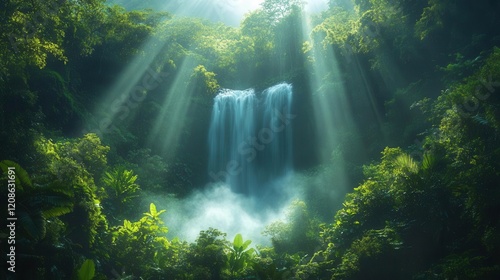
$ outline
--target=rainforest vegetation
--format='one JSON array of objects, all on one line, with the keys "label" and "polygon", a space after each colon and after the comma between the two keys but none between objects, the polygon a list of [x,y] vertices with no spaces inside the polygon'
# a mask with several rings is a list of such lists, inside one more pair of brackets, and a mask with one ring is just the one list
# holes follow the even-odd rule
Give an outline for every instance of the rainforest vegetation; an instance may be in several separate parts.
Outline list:
[{"label": "rainforest vegetation", "polygon": [[[490,0],[329,0],[326,11],[306,14],[302,1],[264,0],[257,10],[246,13],[238,27],[197,17],[182,17],[169,10],[142,9],[138,0],[133,9],[121,5],[127,1],[81,0],[5,0],[0,2],[0,149],[2,225],[15,215],[15,232],[9,226],[0,228],[3,272],[10,279],[461,279],[500,279],[500,16],[500,1]],[[193,241],[167,234],[174,230],[164,219],[171,210],[159,202],[162,195],[183,199],[209,182],[207,140],[214,97],[223,88],[263,90],[282,81],[293,85],[293,168],[302,175],[303,194],[287,206],[285,218],[270,223],[262,233],[270,239],[270,244],[255,244],[245,232],[231,236],[216,227],[203,229]],[[318,180],[325,172],[335,174],[326,180]],[[10,270],[13,253],[15,273]],[[334,197],[326,195],[334,190],[339,194]]]}]

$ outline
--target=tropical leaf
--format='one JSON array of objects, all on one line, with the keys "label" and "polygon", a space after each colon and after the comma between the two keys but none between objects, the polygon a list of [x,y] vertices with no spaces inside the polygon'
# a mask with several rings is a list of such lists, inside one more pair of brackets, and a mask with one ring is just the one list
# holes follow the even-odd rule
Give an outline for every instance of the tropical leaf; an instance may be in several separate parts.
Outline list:
[{"label": "tropical leaf", "polygon": [[67,206],[69,207],[57,207],[46,210],[43,211],[42,214],[45,219],[47,219],[64,215],[73,211],[73,207],[71,206]]},{"label": "tropical leaf", "polygon": [[46,231],[46,219],[63,215],[72,211],[73,207],[73,193],[66,187],[55,181],[45,184],[32,184],[28,174],[21,166],[11,161],[1,161],[0,168],[5,171],[8,171],[8,167],[14,167],[16,174],[16,186],[18,189],[16,196],[18,197],[17,210],[16,214],[19,222],[19,228],[23,230],[27,235],[36,241],[44,238]]},{"label": "tropical leaf", "polygon": [[252,242],[251,240],[248,240],[244,242],[241,247],[242,247],[242,250],[246,250],[247,248]]},{"label": "tropical leaf", "polygon": [[165,210],[163,210],[157,211],[157,209],[154,203],[151,203],[150,206],[150,211],[149,213],[145,213],[143,214],[154,219],[156,219],[163,213],[167,211]]},{"label": "tropical leaf", "polygon": [[154,203],[151,203],[150,206],[150,212],[153,217],[154,217],[158,214],[157,213],[156,207]]},{"label": "tropical leaf", "polygon": [[257,251],[253,248],[251,248],[247,250],[246,249],[245,253],[247,256],[251,256],[257,253]]},{"label": "tropical leaf", "polygon": [[238,249],[242,247],[243,243],[243,239],[241,234],[237,234],[234,239],[233,244],[233,245],[236,251],[237,247]]},{"label": "tropical leaf", "polygon": [[95,272],[95,265],[92,259],[87,259],[81,266],[77,272],[78,280],[90,280],[94,278]]},{"label": "tropical leaf", "polygon": [[428,170],[432,168],[435,162],[435,157],[430,153],[424,153],[423,159],[422,162],[422,169],[424,170]]},{"label": "tropical leaf", "polygon": [[0,162],[0,169],[6,174],[8,174],[9,167],[14,167],[16,177],[15,175],[16,188],[19,190],[23,190],[23,186],[26,187],[31,188],[32,184],[28,174],[25,169],[24,169],[18,164],[12,161],[8,160],[4,160]]},{"label": "tropical leaf", "polygon": [[227,246],[229,253],[227,257],[228,265],[232,274],[234,276],[245,268],[249,264],[250,264],[255,253],[256,253],[254,248],[247,249],[250,244],[251,244],[251,240],[244,241],[241,234],[237,234],[234,239],[232,246]]},{"label": "tropical leaf", "polygon": [[23,210],[18,210],[16,213],[19,223],[22,229],[33,239],[37,241],[41,239],[45,236],[46,230],[45,224],[45,220],[42,215],[41,211],[32,212],[28,212]]},{"label": "tropical leaf", "polygon": [[403,170],[406,170],[410,172],[415,174],[418,173],[418,166],[417,164],[409,155],[405,154],[401,154],[396,158],[396,162],[397,166],[398,167]]},{"label": "tropical leaf", "polygon": [[115,200],[120,203],[125,203],[138,196],[134,194],[141,189],[140,188],[139,185],[135,183],[138,177],[137,175],[134,175],[132,170],[127,170],[123,167],[117,167],[110,172],[105,172],[102,181],[108,188],[108,193],[109,197]]}]

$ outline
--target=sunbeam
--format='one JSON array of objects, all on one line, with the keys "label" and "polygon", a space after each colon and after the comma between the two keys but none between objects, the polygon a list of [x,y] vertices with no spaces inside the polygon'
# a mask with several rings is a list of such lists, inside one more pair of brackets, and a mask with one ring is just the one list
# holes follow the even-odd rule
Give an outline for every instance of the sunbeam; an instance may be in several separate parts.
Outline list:
[{"label": "sunbeam", "polygon": [[146,97],[148,91],[158,88],[162,82],[164,82],[170,74],[161,70],[161,64],[157,60],[157,56],[160,52],[163,46],[156,38],[152,37],[140,48],[139,53],[135,55],[123,72],[119,74],[117,79],[98,103],[94,110],[94,120],[90,122],[90,126],[85,127],[83,131],[93,132],[102,137],[117,131],[118,124],[126,124],[130,122],[137,108]]},{"label": "sunbeam", "polygon": [[[347,177],[343,156],[340,151],[342,143],[340,138],[348,131],[356,131],[356,126],[353,121],[352,113],[350,110],[350,105],[346,98],[346,91],[344,86],[336,57],[332,49],[324,49],[320,46],[315,45],[311,51],[312,53],[308,65],[312,96],[311,95],[315,122],[315,128],[317,143],[316,153],[323,163],[333,163],[334,175],[336,183],[336,188],[343,190],[347,190],[349,183]],[[312,29],[309,14],[305,13],[303,17],[302,27],[306,36],[312,33]],[[354,149],[359,146],[359,143],[354,142],[350,142]],[[307,37],[303,40],[311,40],[311,38]]]},{"label": "sunbeam", "polygon": [[197,65],[195,57],[187,56],[182,63],[179,69],[174,81],[169,89],[165,93],[164,101],[148,139],[149,145],[160,147],[162,154],[168,158],[174,157],[176,153],[177,147],[182,136],[185,136],[183,132],[187,121],[186,115],[190,106],[194,92],[193,88],[188,85],[194,68]]}]

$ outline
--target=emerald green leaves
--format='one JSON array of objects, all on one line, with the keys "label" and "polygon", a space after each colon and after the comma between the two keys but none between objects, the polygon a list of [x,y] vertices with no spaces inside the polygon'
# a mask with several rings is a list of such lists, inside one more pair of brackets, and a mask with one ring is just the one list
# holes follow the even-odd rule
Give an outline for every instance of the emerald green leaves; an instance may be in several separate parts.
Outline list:
[{"label": "emerald green leaves", "polygon": [[[233,244],[233,250],[240,253],[245,251],[251,243],[253,241],[249,240],[243,241],[243,238],[241,234],[237,234],[234,239]],[[253,252],[253,248],[252,248],[248,250],[251,252]]]},{"label": "emerald green leaves", "polygon": [[230,271],[233,276],[242,271],[252,262],[252,258],[255,256],[256,252],[254,248],[247,248],[251,244],[251,240],[244,241],[241,234],[237,234],[233,241],[232,246],[228,246],[229,252],[228,256],[228,261],[227,261]]},{"label": "emerald green leaves", "polygon": [[95,265],[92,259],[87,259],[81,266],[78,270],[77,272],[77,276],[78,280],[91,280],[94,278],[95,272]]},{"label": "emerald green leaves", "polygon": [[210,95],[214,95],[220,87],[216,78],[215,79],[216,74],[213,72],[207,70],[204,65],[199,65],[195,67],[193,73],[191,77],[191,81],[194,85],[198,87],[197,89]]},{"label": "emerald green leaves", "polygon": [[12,161],[8,160],[4,160],[0,162],[0,168],[5,175],[9,174],[9,168],[14,171],[15,175],[11,177],[13,177],[16,185],[16,189],[21,190],[22,190],[24,185],[28,188],[32,188],[32,184],[28,174],[20,165]]},{"label": "emerald green leaves", "polygon": [[425,152],[423,158],[421,165],[422,165],[422,170],[427,171],[428,171],[435,165],[436,161],[435,156],[429,152]]},{"label": "emerald green leaves", "polygon": [[137,198],[139,195],[140,188],[136,181],[138,177],[132,170],[127,170],[122,166],[118,166],[111,170],[105,172],[101,181],[103,183],[106,196],[103,201],[105,213],[109,214],[113,213],[112,217],[115,222],[119,222],[131,214],[138,202]]},{"label": "emerald green leaves", "polygon": [[158,211],[157,212],[156,207],[154,203],[151,203],[150,206],[150,212],[148,213],[144,213],[144,215],[153,219],[154,220],[158,219],[160,215],[166,211],[167,210],[162,210]]},{"label": "emerald green leaves", "polygon": [[140,189],[139,185],[135,183],[137,179],[137,177],[132,170],[127,170],[123,167],[118,167],[110,172],[105,172],[102,180],[107,188],[108,192],[108,196],[113,200],[120,204],[126,203],[137,196],[136,192]]},{"label": "emerald green leaves", "polygon": [[111,233],[113,246],[110,249],[114,257],[115,264],[123,267],[127,267],[127,272],[131,272],[135,275],[143,275],[145,270],[152,269],[158,269],[158,265],[165,260],[159,260],[157,256],[162,256],[166,257],[175,252],[170,251],[171,243],[165,236],[168,230],[160,216],[165,210],[158,211],[155,205],[152,202],[149,207],[149,212],[144,213],[143,217],[137,221],[133,222],[126,219],[123,221],[123,225],[113,228]]},{"label": "emerald green leaves", "polygon": [[416,162],[407,154],[402,154],[396,158],[396,164],[403,172],[407,172],[415,174],[418,173],[419,168]]},{"label": "emerald green leaves", "polygon": [[237,234],[234,239],[233,244],[235,251],[238,247],[239,249],[243,244],[243,239],[241,234]]}]

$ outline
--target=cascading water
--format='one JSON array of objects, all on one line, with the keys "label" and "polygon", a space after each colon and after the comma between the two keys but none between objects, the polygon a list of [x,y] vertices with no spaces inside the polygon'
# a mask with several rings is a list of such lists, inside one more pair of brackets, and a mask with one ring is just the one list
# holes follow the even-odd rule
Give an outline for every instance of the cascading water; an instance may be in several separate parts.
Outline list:
[{"label": "cascading water", "polygon": [[223,90],[215,97],[209,134],[209,175],[216,181],[225,180],[229,185],[234,187],[236,191],[246,193],[250,192],[248,188],[252,184],[255,177],[252,162],[245,159],[244,154],[238,152],[238,144],[243,143],[254,135],[255,131],[254,111],[256,104],[255,94],[253,89],[247,90]]},{"label": "cascading water", "polygon": [[292,85],[283,83],[266,89],[263,93],[264,97],[263,118],[262,128],[260,134],[262,142],[267,141],[263,137],[265,133],[269,134],[268,144],[269,148],[265,150],[261,161],[263,169],[267,171],[267,175],[271,180],[282,175],[291,169],[292,161],[292,131],[290,125],[291,120],[286,117],[290,116],[292,97]]},{"label": "cascading water", "polygon": [[262,92],[262,99],[260,103],[253,89],[245,90],[223,90],[215,97],[209,134],[209,176],[216,181],[225,181],[235,192],[251,195],[265,193],[263,189],[267,183],[281,176],[291,169],[292,161],[292,138],[290,122],[290,113],[292,98],[292,85],[283,83],[269,88]]}]

